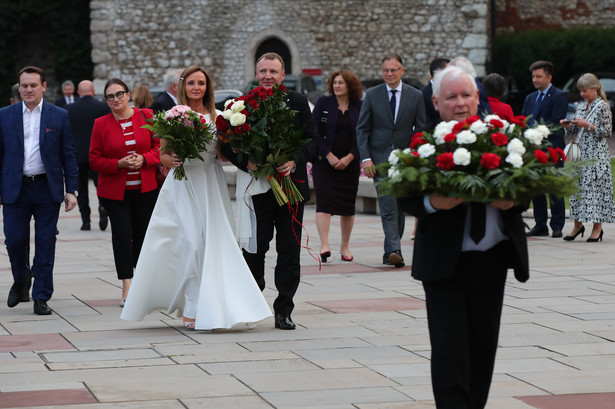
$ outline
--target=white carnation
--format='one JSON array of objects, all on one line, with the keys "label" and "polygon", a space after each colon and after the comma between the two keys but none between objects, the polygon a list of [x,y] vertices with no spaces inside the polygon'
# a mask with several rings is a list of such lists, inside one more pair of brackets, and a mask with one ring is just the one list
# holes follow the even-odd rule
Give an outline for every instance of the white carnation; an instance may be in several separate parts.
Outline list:
[{"label": "white carnation", "polygon": [[523,164],[523,160],[522,156],[516,153],[510,153],[505,160],[506,162],[510,163],[513,167],[518,168],[520,168]]},{"label": "white carnation", "polygon": [[389,178],[394,179],[392,180],[399,179],[400,175],[400,171],[393,167],[392,167],[388,169],[388,174]]},{"label": "white carnation", "polygon": [[235,112],[240,112],[245,109],[245,104],[243,100],[236,100],[231,107],[232,111]]},{"label": "white carnation", "polygon": [[526,151],[526,149],[523,143],[520,139],[516,138],[514,138],[508,143],[507,147],[507,151],[512,154],[523,155]]},{"label": "white carnation", "polygon": [[501,129],[504,130],[506,130],[509,126],[509,122],[504,119],[500,118],[498,115],[492,114],[493,115],[489,115],[484,118],[483,121],[487,124],[492,120],[494,119],[499,121],[502,122],[503,125]]},{"label": "white carnation", "polygon": [[482,134],[487,132],[488,128],[486,124],[482,121],[481,120],[477,120],[471,124],[469,129],[476,134]]},{"label": "white carnation", "polygon": [[539,132],[540,132],[543,138],[547,138],[550,133],[550,131],[547,126],[543,125],[538,125],[535,129]]},{"label": "white carnation", "polygon": [[530,141],[532,143],[536,145],[541,145],[543,138],[543,134],[535,128],[530,128],[532,129],[527,129],[524,133],[524,137]]},{"label": "white carnation", "polygon": [[426,158],[434,154],[436,150],[434,146],[430,144],[424,144],[419,147],[417,151],[420,157],[422,158]]},{"label": "white carnation", "polygon": [[230,124],[233,126],[239,126],[245,123],[246,119],[245,115],[239,112],[234,112],[230,117]]},{"label": "white carnation", "polygon": [[477,139],[476,134],[469,130],[465,130],[460,132],[459,132],[456,139],[459,144],[470,144],[475,143]]},{"label": "white carnation", "polygon": [[405,148],[403,151],[404,154],[411,154],[412,150],[409,148]]},{"label": "white carnation", "polygon": [[467,149],[463,148],[457,148],[453,154],[453,160],[456,165],[465,166],[469,165],[471,161],[471,154]]},{"label": "white carnation", "polygon": [[513,132],[518,125],[517,125],[513,123],[509,123],[508,126],[507,133],[509,133],[509,134]]},{"label": "white carnation", "polygon": [[399,150],[397,149],[391,152],[388,158],[388,162],[392,165],[396,165],[398,163],[399,159],[398,154]]},{"label": "white carnation", "polygon": [[435,127],[434,132],[434,138],[437,144],[444,144],[444,137],[452,132],[453,128],[457,121],[449,121],[447,122],[441,122]]}]

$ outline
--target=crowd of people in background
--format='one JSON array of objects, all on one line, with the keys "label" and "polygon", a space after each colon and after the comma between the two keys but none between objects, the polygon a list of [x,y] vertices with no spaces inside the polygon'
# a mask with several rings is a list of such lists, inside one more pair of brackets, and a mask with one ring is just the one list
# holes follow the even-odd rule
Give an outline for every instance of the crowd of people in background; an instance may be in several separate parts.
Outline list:
[{"label": "crowd of people in background", "polygon": [[[341,238],[339,249],[341,261],[352,262],[351,239],[360,173],[377,183],[382,177],[376,167],[387,161],[392,150],[407,148],[415,131],[432,131],[439,122],[495,114],[510,122],[515,116],[511,106],[501,101],[507,87],[503,76],[493,72],[480,81],[471,62],[463,57],[434,59],[429,68],[429,84],[419,91],[402,81],[405,71],[402,57],[395,53],[383,56],[380,67],[383,83],[364,91],[358,76],[349,70],[334,70],[327,80],[328,95],[318,98],[312,113],[305,95],[289,90],[285,102],[295,113],[295,125],[309,141],[291,161],[278,164],[277,172],[290,172],[305,200],[297,204],[294,214],[278,205],[268,185],[249,184],[256,165],[214,138],[202,161],[183,161],[150,131],[141,127],[157,112],[166,111],[178,104],[189,106],[214,125],[216,114],[212,82],[206,70],[196,65],[164,74],[164,90],[155,100],[146,84],[131,89],[120,78],[109,79],[104,88],[104,103],[95,99],[94,83],[85,79],[76,86],[69,80],[61,84],[62,95],[53,105],[43,100],[46,84],[44,70],[33,66],[21,69],[11,95],[11,106],[0,110],[0,134],[4,230],[14,281],[7,302],[10,308],[30,300],[30,287],[36,315],[52,314],[47,304],[53,293],[52,271],[60,205],[63,201],[67,212],[78,204],[84,231],[91,230],[88,184],[91,177],[97,189],[100,230],[105,230],[110,220],[116,274],[122,283],[121,302],[123,319],[141,319],[154,308],[181,313],[186,329],[229,328],[243,321],[249,325],[272,315],[261,293],[265,288],[265,256],[275,234],[277,259],[273,279],[278,293],[273,305],[274,327],[293,331],[293,298],[299,286],[302,221],[305,201],[310,198],[306,163],[311,162],[316,201],[316,225],[320,239],[320,262],[328,263],[333,251],[329,237],[332,216],[340,216]],[[602,86],[594,74],[584,74],[576,83],[583,99],[572,120],[566,119],[567,96],[552,84],[553,64],[538,60],[529,67],[535,91],[526,96],[521,114],[530,117],[529,122],[558,126],[548,137],[552,146],[564,149],[564,134],[576,134],[583,160],[593,160],[579,170],[580,196],[570,198],[570,216],[575,225],[564,238],[565,199],[551,195],[532,197],[534,225],[527,233],[520,215],[527,207],[503,198],[491,203],[468,204],[461,199],[434,194],[400,199],[377,195],[384,236],[382,263],[399,268],[405,265],[402,248],[406,212],[415,217],[412,276],[421,281],[425,292],[432,353],[432,380],[437,407],[453,407],[452,402],[466,402],[467,407],[485,407],[494,364],[507,269],[513,268],[518,281],[527,281],[529,274],[526,236],[550,236],[572,241],[586,233],[584,222],[593,224],[587,242],[599,242],[604,236],[603,223],[615,222],[610,156],[606,137],[611,136],[612,118]],[[235,223],[220,162],[229,160],[238,170],[237,184],[242,201],[249,204],[252,215]],[[255,69],[259,85],[267,89],[281,84],[285,78],[284,60],[273,52],[259,57]],[[160,165],[172,169],[184,164],[189,180],[156,179]],[[485,235],[478,240],[469,237],[468,227],[478,217],[484,217]],[[236,231],[247,224],[252,234],[250,246],[237,247]],[[35,218],[35,263],[30,264],[29,220]],[[53,133],[52,144],[39,142],[37,135]]]}]

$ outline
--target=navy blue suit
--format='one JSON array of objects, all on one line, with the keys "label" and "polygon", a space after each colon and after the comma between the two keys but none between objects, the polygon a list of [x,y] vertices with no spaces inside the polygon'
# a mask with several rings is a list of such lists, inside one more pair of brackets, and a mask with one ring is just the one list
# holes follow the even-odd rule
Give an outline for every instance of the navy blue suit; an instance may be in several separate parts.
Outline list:
[{"label": "navy blue suit", "polygon": [[31,273],[28,254],[30,235],[29,227],[31,217],[35,218],[35,252],[32,270],[35,279],[32,289],[32,299],[47,301],[53,293],[53,282],[52,275],[55,253],[55,246],[60,204],[64,199],[64,191],[71,192],[78,191],[78,170],[74,143],[67,111],[44,101],[41,112],[39,141],[40,155],[46,172],[33,180],[25,180],[23,172],[24,152],[23,103],[11,105],[0,110],[0,191],[3,208],[5,242],[10,260],[15,285],[21,285],[28,281]]},{"label": "navy blue suit", "polygon": [[[548,90],[533,119],[539,123],[542,119],[546,125],[559,125],[560,120],[566,117],[568,102],[566,95],[558,88],[551,86]],[[549,195],[551,214],[551,220],[550,225],[553,230],[560,230],[564,227],[565,221],[565,206],[564,199]],[[547,213],[547,201],[545,195],[540,195],[532,198],[534,210],[535,229],[544,231],[547,227],[548,214]],[[522,110],[522,115],[528,116],[533,114],[539,91],[538,90],[526,96]],[[562,132],[555,134],[550,134],[548,138],[553,147],[565,148],[564,137]]]}]

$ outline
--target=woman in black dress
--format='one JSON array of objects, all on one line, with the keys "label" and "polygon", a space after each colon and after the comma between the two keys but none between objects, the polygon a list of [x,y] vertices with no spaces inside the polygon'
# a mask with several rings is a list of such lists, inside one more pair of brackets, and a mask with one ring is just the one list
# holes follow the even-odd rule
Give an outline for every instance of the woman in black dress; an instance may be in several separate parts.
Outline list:
[{"label": "woman in black dress", "polygon": [[331,96],[323,96],[318,99],[313,112],[313,116],[319,135],[319,158],[314,161],[312,171],[317,203],[316,222],[321,244],[321,259],[324,263],[331,254],[328,237],[330,225],[331,215],[341,215],[341,238],[340,253],[343,261],[352,261],[353,257],[349,249],[349,241],[354,222],[355,204],[360,173],[360,159],[356,139],[356,127],[361,107],[362,87],[359,79],[353,72],[341,70],[331,73],[328,82],[328,90]]}]

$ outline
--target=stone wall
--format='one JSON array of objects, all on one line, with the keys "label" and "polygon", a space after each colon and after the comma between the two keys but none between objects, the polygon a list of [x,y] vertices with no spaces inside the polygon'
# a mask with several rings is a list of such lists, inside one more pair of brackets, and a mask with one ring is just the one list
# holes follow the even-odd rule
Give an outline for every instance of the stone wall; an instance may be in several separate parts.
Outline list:
[{"label": "stone wall", "polygon": [[426,81],[429,62],[437,56],[466,56],[475,63],[479,75],[483,74],[489,47],[490,13],[488,0],[296,0],[190,0],[169,0],[154,2],[150,0],[91,0],[91,37],[93,46],[92,57],[95,67],[94,76],[99,82],[117,76],[132,86],[145,83],[151,86],[160,86],[165,71],[170,68],[183,68],[191,64],[202,65],[211,75],[216,88],[242,88],[254,74],[254,55],[259,43],[273,36],[287,43],[293,58],[293,73],[305,68],[320,68],[325,75],[336,69],[344,68],[351,69],[363,79],[379,78],[380,60],[385,53],[398,52],[404,59],[407,75]]},{"label": "stone wall", "polygon": [[600,26],[605,27],[615,27],[615,2],[611,0],[587,0],[583,1],[575,0],[496,0],[495,21],[496,33],[534,29],[565,28],[579,28]]}]

